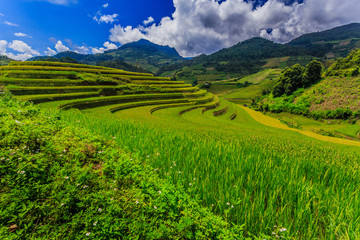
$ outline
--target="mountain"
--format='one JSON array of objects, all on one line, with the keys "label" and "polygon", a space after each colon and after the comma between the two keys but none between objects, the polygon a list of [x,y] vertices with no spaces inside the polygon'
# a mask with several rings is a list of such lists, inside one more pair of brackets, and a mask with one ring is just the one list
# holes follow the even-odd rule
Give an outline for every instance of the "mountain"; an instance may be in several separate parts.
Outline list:
[{"label": "mountain", "polygon": [[353,50],[360,47],[360,23],[354,23],[338,27],[328,30],[320,32],[311,33],[303,35],[289,42],[288,45],[299,46],[310,51],[312,55],[321,57],[332,58],[345,57]]},{"label": "mountain", "polygon": [[13,60],[11,59],[6,56],[4,56],[0,55],[0,66],[8,65],[8,63],[11,63],[9,62]]},{"label": "mountain", "polygon": [[114,57],[109,55],[99,54],[94,55],[90,54],[85,55],[76,53],[71,51],[65,51],[67,52],[62,52],[55,55],[51,57],[46,56],[42,56],[36,57],[29,59],[29,61],[52,61],[57,62],[78,63],[102,66],[115,68],[127,71],[140,72],[150,72],[140,67],[135,66],[118,59],[114,58]]},{"label": "mountain", "polygon": [[305,65],[315,58],[326,63],[330,59],[328,67],[334,59],[347,56],[353,50],[360,47],[360,23],[353,23],[347,25],[320,32],[306,34],[286,44],[280,44],[258,37],[241,42],[233,46],[219,51],[210,55],[203,54],[189,61],[178,64],[160,67],[157,75],[168,76],[174,75],[177,78],[188,80],[206,81],[230,79],[254,73],[264,68],[282,68],[291,66],[297,63]]},{"label": "mountain", "polygon": [[176,71],[176,66],[165,66],[160,69],[158,73],[160,75],[169,74],[169,72],[174,71],[176,76],[183,79],[183,78],[194,79],[202,81],[211,80],[217,80],[252,74],[257,72],[267,63],[267,59],[289,56],[298,56],[309,55],[307,50],[297,46],[278,44],[266,39],[257,37],[251,39],[241,42],[231,47],[223,49],[213,54],[209,55],[203,54],[185,63],[178,64],[179,69]]},{"label": "mountain", "polygon": [[[57,59],[63,59],[63,61],[71,61],[71,59],[75,60],[79,63],[117,68],[129,71],[142,72],[151,72],[155,73],[162,66],[164,66],[185,61],[185,59],[181,57],[175,49],[168,46],[161,46],[143,39],[136,42],[125,44],[117,49],[107,51],[101,54],[81,54],[69,51],[59,53],[51,58]],[[47,57],[41,56],[43,57],[36,57],[29,60],[52,60]]]},{"label": "mountain", "polygon": [[144,39],[139,40],[139,41],[126,44],[122,46],[115,50],[109,50],[102,55],[107,56],[111,56],[116,59],[120,59],[134,65],[139,66],[150,71],[155,72],[162,66],[177,63],[184,61],[184,60],[178,53],[175,49],[168,46],[161,46]]}]

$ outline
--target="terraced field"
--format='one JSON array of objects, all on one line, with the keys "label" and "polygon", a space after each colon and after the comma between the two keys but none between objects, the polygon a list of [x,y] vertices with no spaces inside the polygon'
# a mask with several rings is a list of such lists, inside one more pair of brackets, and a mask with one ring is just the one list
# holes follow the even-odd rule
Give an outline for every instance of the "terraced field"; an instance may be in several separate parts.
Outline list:
[{"label": "terraced field", "polygon": [[[360,150],[357,142],[332,140],[332,138],[319,138],[313,134],[307,135],[302,131],[293,131],[274,119],[264,117],[259,113],[255,113],[230,102],[179,81],[171,81],[167,78],[158,78],[151,75],[130,73],[118,70],[69,65],[51,65],[48,71],[35,63],[14,63],[0,70],[0,80],[17,98],[34,101],[42,107],[52,109],[69,109],[58,113],[63,120],[77,127],[84,127],[117,143],[145,163],[151,165],[153,172],[188,192],[193,199],[198,198],[204,206],[230,223],[244,226],[244,236],[253,239],[274,239],[283,237],[285,239],[357,239],[360,231],[359,190],[360,177],[359,168]],[[37,70],[10,68],[19,64],[31,66]],[[171,196],[161,189],[161,197],[172,203]],[[259,79],[259,84],[271,81],[266,74],[265,80]],[[194,212],[180,212],[186,216],[194,215]]]},{"label": "terraced field", "polygon": [[181,106],[188,106],[194,109],[218,103],[218,99],[214,99],[214,95],[198,88],[185,83],[182,81],[172,81],[168,78],[162,77],[155,77],[151,74],[130,72],[104,67],[77,64],[33,61],[34,62],[12,62],[7,66],[0,67],[0,85],[5,85],[8,90],[20,100],[30,101],[36,104],[50,102],[54,102],[58,103],[58,108],[63,109],[77,108],[78,109],[86,109],[106,106],[110,106],[109,111],[114,112],[126,109],[150,105],[159,105],[160,109]]}]

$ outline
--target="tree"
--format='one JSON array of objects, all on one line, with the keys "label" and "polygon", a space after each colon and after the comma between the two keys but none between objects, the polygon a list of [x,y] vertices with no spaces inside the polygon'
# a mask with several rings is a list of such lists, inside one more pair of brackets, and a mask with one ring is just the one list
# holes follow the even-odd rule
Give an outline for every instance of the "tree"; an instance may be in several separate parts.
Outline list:
[{"label": "tree", "polygon": [[314,60],[310,62],[306,67],[303,80],[303,87],[308,87],[312,85],[321,79],[322,69],[322,65],[319,61],[315,60]]}]

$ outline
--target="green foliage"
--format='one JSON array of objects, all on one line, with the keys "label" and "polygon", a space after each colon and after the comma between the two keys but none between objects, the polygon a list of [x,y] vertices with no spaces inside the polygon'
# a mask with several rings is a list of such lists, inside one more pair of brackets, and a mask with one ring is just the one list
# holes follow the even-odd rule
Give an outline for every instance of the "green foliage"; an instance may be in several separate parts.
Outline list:
[{"label": "green foliage", "polygon": [[317,82],[321,79],[322,69],[323,68],[321,63],[319,61],[313,60],[307,65],[305,70],[302,83],[302,87],[307,88],[311,86]]},{"label": "green foliage", "polygon": [[0,100],[0,195],[0,238],[5,239],[132,239],[242,239],[242,226],[232,226],[200,205],[197,199],[187,194],[180,185],[176,186],[165,180],[160,179],[154,170],[136,155],[127,153],[112,141],[106,140],[85,129],[70,126],[59,120],[59,115],[47,113],[27,103],[20,103],[7,96],[2,96]]},{"label": "green foliage", "polygon": [[281,73],[280,77],[275,86],[273,92],[274,97],[279,97],[283,95],[283,94],[290,95],[295,91],[300,88],[305,88],[310,86],[315,83],[321,79],[322,66],[320,62],[313,60],[304,69],[301,65],[297,64],[289,68],[287,68]]},{"label": "green foliage", "polygon": [[326,76],[331,76],[350,77],[359,76],[360,58],[360,49],[358,49],[353,51],[345,58],[340,58],[336,61],[328,68],[326,72],[325,71]]}]

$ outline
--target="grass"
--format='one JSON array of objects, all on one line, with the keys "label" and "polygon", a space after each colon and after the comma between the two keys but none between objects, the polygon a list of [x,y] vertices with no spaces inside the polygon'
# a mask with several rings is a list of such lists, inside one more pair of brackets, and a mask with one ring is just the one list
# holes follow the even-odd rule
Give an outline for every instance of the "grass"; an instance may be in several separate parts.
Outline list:
[{"label": "grass", "polygon": [[0,96],[0,158],[0,214],[0,239],[149,239],[242,239],[242,226],[233,226],[214,214],[200,204],[199,200],[189,194],[179,185],[174,185],[168,180],[161,179],[148,164],[149,159],[125,151],[112,140],[108,140],[82,128],[72,126],[60,120],[60,116],[55,112],[43,111],[27,103],[20,103],[7,96]]},{"label": "grass", "polygon": [[[149,159],[153,167],[157,169],[161,177],[170,176],[175,183],[180,183],[194,195],[198,195],[204,204],[229,221],[244,224],[247,231],[255,234],[264,233],[271,234],[274,225],[287,227],[286,237],[310,239],[356,238],[360,224],[360,213],[357,207],[360,201],[357,189],[360,182],[359,168],[359,148],[316,140],[292,131],[264,126],[258,123],[244,110],[223,100],[218,108],[224,108],[227,104],[230,108],[225,115],[214,118],[210,110],[201,115],[201,110],[194,110],[179,116],[178,111],[187,107],[157,111],[151,115],[148,111],[153,107],[147,107],[125,110],[110,116],[106,114],[106,108],[91,109],[86,112],[69,111],[63,113],[63,117],[74,124],[84,126],[108,137],[114,137],[123,146]],[[230,117],[236,109],[237,117],[231,121]]]}]

